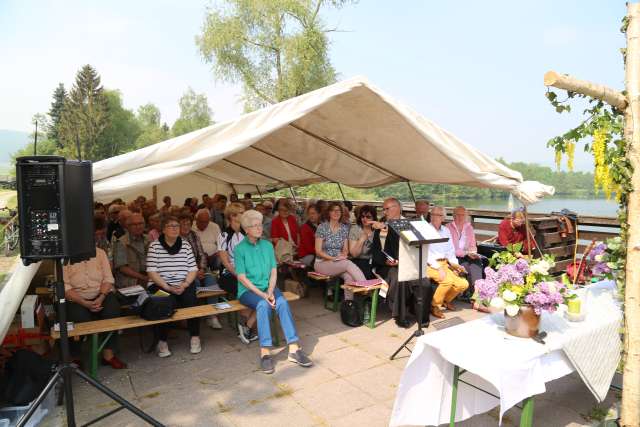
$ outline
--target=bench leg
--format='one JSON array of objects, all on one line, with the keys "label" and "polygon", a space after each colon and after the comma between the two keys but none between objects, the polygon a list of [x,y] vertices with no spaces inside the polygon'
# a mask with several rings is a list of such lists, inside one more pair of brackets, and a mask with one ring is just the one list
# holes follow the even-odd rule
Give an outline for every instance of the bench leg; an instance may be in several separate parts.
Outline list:
[{"label": "bench leg", "polygon": [[98,334],[92,334],[91,337],[90,363],[90,376],[95,379],[97,378],[98,360],[98,352],[99,354],[98,345]]},{"label": "bench leg", "polygon": [[532,427],[533,425],[534,402],[534,398],[532,395],[523,401],[523,409],[521,415],[520,423],[520,427]]},{"label": "bench leg", "polygon": [[99,334],[92,334],[91,337],[90,362],[90,376],[95,379],[97,379],[98,362],[99,360],[100,354],[107,342],[116,331],[111,331],[106,335],[105,339],[101,342],[99,342]]},{"label": "bench leg", "polygon": [[370,316],[368,326],[369,328],[374,329],[376,325],[376,317],[377,313],[378,297],[379,289],[375,289],[374,288],[372,297],[371,302]]},{"label": "bench leg", "polygon": [[332,307],[332,311],[336,312],[338,310],[338,306],[340,299],[340,294],[341,290],[340,285],[340,280],[337,278],[335,278],[333,288],[334,286],[334,297]]},{"label": "bench leg", "polygon": [[456,365],[454,365],[453,381],[452,390],[451,409],[450,422],[449,427],[455,427],[455,420],[457,401],[457,394],[459,374],[459,367]]}]

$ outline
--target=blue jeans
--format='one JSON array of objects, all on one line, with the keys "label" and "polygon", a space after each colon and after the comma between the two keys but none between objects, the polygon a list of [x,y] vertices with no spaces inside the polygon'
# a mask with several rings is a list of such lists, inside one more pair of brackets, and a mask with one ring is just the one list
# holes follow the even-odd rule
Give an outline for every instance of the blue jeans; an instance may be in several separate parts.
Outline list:
[{"label": "blue jeans", "polygon": [[205,273],[205,274],[202,280],[201,280],[197,277],[195,278],[194,283],[196,287],[207,287],[212,286],[216,284],[216,281],[212,274],[208,273]]},{"label": "blue jeans", "polygon": [[[257,315],[257,324],[260,347],[272,347],[272,342],[270,320],[272,309],[268,302],[251,291],[247,290],[239,299],[242,304],[255,310]],[[294,323],[289,304],[278,288],[275,288],[274,295],[276,302],[275,310],[279,317],[280,321],[287,343],[290,344],[299,341]]]}]

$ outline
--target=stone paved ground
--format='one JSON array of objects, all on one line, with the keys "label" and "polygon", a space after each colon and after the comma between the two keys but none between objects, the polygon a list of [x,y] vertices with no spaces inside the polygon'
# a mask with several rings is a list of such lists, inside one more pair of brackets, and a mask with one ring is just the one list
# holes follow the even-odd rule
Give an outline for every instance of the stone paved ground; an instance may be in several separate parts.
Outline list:
[{"label": "stone paved ground", "polygon": [[[129,331],[122,336],[122,358],[128,362],[130,368],[121,372],[101,367],[99,373],[100,380],[165,424],[172,426],[364,426],[371,427],[388,425],[396,390],[409,353],[403,352],[401,358],[390,361],[389,356],[411,332],[396,327],[385,310],[379,317],[379,325],[374,331],[366,327],[350,328],[343,325],[336,314],[323,309],[319,292],[316,288],[310,298],[294,302],[292,306],[303,347],[315,361],[315,367],[304,369],[286,361],[286,351],[281,347],[276,356],[276,374],[267,376],[257,370],[258,347],[257,342],[245,347],[226,324],[224,331],[213,331],[202,325],[203,352],[192,356],[188,351],[188,338],[185,330],[174,330],[169,340],[173,355],[165,360],[141,352],[137,332]],[[548,391],[535,399],[535,425],[546,427],[591,425],[585,418],[593,409],[596,402],[577,376],[573,375],[548,384]],[[78,423],[83,423],[116,406],[110,400],[83,384],[75,383],[75,400]],[[121,412],[95,425],[106,426],[136,426],[144,424],[125,411]],[[496,410],[458,424],[466,427],[497,426]],[[520,409],[513,408],[506,413],[503,426],[514,426],[519,424]],[[47,419],[46,426],[64,425],[63,411],[59,408],[54,416]],[[468,320],[477,317],[478,313],[465,309],[454,314]],[[617,398],[612,391],[604,408],[609,408]]]}]

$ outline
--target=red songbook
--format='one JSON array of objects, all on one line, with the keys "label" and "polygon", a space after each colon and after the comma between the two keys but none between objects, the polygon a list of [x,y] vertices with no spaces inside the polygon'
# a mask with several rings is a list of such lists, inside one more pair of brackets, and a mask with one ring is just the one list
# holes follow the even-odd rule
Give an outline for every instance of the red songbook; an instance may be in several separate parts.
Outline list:
[{"label": "red songbook", "polygon": [[349,283],[348,284],[348,285],[362,287],[370,287],[378,285],[383,283],[384,282],[380,279],[376,278],[377,279],[373,279],[361,281],[357,281]]}]

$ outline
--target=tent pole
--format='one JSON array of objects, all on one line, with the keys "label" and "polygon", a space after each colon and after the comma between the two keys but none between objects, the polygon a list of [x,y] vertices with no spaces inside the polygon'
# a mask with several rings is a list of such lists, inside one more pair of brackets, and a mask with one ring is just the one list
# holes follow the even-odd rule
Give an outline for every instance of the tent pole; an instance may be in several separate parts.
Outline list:
[{"label": "tent pole", "polygon": [[346,198],[340,183],[338,182],[336,182],[337,185],[341,194],[343,201],[346,201]]},{"label": "tent pole", "polygon": [[410,183],[410,181],[406,181],[407,184],[413,201],[415,205],[416,200],[412,187]]},{"label": "tent pole", "polygon": [[261,201],[264,201],[263,195],[262,195],[261,191],[260,191],[258,186],[256,184],[256,189],[260,197]]},{"label": "tent pole", "polygon": [[297,199],[295,193],[293,189],[293,187],[289,187],[292,197],[296,205],[298,204]]},{"label": "tent pole", "polygon": [[152,188],[152,197],[155,202],[157,202],[157,187],[155,184]]}]

